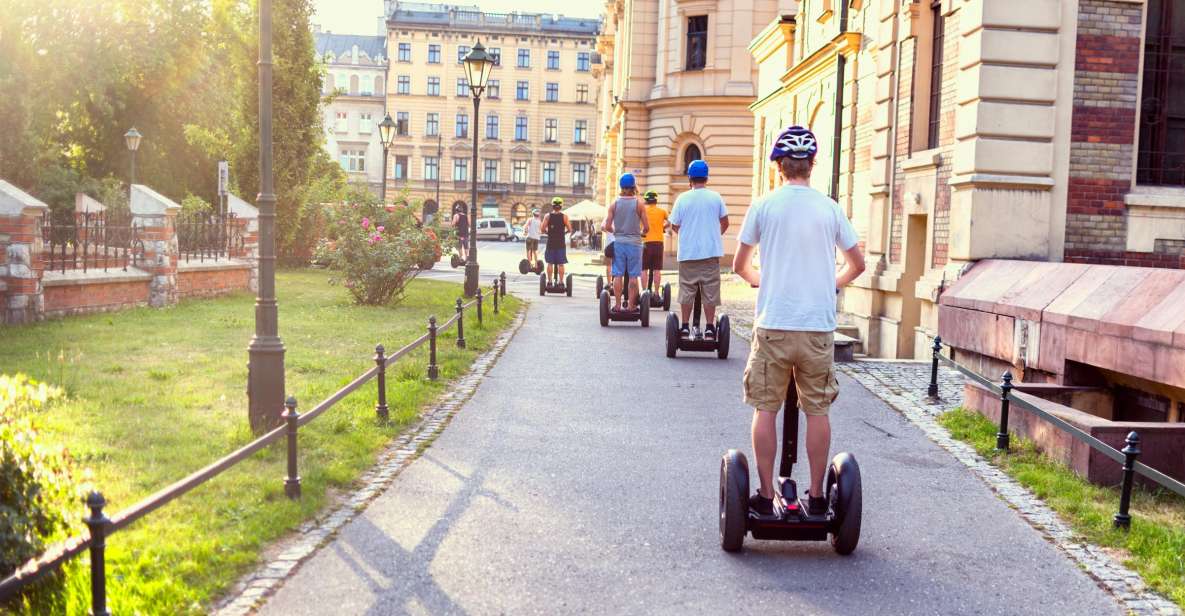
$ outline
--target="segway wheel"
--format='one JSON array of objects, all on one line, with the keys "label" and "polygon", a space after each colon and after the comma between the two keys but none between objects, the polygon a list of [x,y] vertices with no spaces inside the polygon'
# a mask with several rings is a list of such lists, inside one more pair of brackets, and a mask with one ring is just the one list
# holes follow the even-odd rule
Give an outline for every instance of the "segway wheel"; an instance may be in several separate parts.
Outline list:
[{"label": "segway wheel", "polygon": [[671,285],[668,283],[663,286],[662,293],[662,306],[664,311],[669,311],[671,304]]},{"label": "segway wheel", "polygon": [[605,289],[603,276],[597,276],[595,290],[597,299],[599,298]]},{"label": "segway wheel", "polygon": [[721,459],[719,498],[721,548],[729,552],[737,552],[741,550],[747,529],[749,482],[749,472],[744,454],[731,448]]},{"label": "segway wheel", "polygon": [[606,328],[609,324],[609,306],[610,300],[608,292],[603,290],[600,296],[599,307],[599,311],[600,325]]},{"label": "segway wheel", "polygon": [[568,274],[565,281],[566,291],[566,295],[571,298],[573,294],[573,274]]},{"label": "segway wheel", "polygon": [[836,552],[842,555],[849,555],[856,549],[860,536],[862,513],[862,492],[860,470],[855,458],[851,453],[843,452],[835,456],[829,466],[826,479],[826,492],[834,517],[831,530],[831,543]]},{"label": "segway wheel", "polygon": [[458,268],[465,263],[458,255],[455,254],[450,256],[450,263],[453,268]]},{"label": "segway wheel", "polygon": [[722,315],[718,320],[716,336],[717,336],[717,354],[719,359],[727,359],[729,351],[730,337],[730,322],[727,315]]},{"label": "segway wheel", "polygon": [[545,270],[545,268],[543,260],[537,260],[535,264],[535,273],[543,273]]},{"label": "segway wheel", "polygon": [[677,353],[679,342],[679,318],[673,313],[668,313],[666,321],[666,356],[669,358],[675,358]]},{"label": "segway wheel", "polygon": [[546,286],[547,282],[545,274],[540,274],[539,279],[539,295],[544,297],[546,290]]},{"label": "segway wheel", "polygon": [[528,260],[524,258],[519,263],[519,268],[520,274],[524,275],[531,271],[530,264]]},{"label": "segway wheel", "polygon": [[649,291],[644,291],[641,296],[639,304],[640,312],[640,323],[643,328],[648,328],[650,324],[651,297]]}]

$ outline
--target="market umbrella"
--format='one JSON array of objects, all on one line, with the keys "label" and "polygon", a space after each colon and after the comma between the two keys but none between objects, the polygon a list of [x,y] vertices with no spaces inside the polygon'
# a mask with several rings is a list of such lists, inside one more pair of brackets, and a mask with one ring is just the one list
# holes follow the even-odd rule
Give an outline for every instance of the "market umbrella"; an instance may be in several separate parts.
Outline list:
[{"label": "market umbrella", "polygon": [[564,210],[564,212],[571,220],[603,220],[607,215],[607,208],[604,207],[591,200],[584,200]]}]

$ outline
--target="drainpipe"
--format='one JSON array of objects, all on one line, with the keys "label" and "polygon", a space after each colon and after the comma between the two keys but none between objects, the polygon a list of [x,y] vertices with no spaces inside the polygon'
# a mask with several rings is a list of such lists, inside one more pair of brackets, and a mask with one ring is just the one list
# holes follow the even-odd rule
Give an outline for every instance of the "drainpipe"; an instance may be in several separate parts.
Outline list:
[{"label": "drainpipe", "polygon": [[[837,74],[834,119],[834,130],[832,150],[833,158],[831,185],[831,198],[838,201],[840,184],[842,135],[843,123],[844,91],[846,60],[846,55],[839,53],[837,59]],[[849,0],[841,0],[842,4],[839,26],[841,38],[848,31],[848,16]]]}]

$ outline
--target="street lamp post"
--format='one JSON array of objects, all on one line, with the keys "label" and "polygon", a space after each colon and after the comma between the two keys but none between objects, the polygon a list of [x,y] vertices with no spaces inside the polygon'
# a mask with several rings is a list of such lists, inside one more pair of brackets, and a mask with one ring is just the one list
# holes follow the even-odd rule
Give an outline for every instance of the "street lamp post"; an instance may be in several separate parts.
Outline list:
[{"label": "street lamp post", "polygon": [[389,149],[394,137],[396,125],[388,113],[379,126],[379,133],[383,148],[383,152],[381,197],[383,205],[386,206],[387,176],[388,154]]},{"label": "street lamp post", "polygon": [[259,0],[259,132],[260,192],[257,196],[259,232],[258,293],[255,305],[255,331],[248,348],[249,356],[248,377],[249,419],[252,430],[257,434],[278,426],[284,407],[285,380],[284,365],[285,348],[278,334],[278,312],[275,294],[275,235],[276,197],[274,190],[272,138],[273,129],[272,106],[273,65],[272,60],[272,0]]},{"label": "street lamp post", "polygon": [[140,145],[142,138],[142,134],[133,126],[124,136],[126,146],[130,152],[131,170],[129,186],[135,184],[136,178],[136,153]]},{"label": "street lamp post", "polygon": [[476,239],[477,219],[478,127],[480,123],[479,114],[481,96],[494,66],[494,61],[479,40],[464,59],[464,65],[468,82],[474,101],[472,172],[471,200],[469,222],[471,226],[469,236],[470,246],[465,272],[464,292],[466,296],[473,296],[477,293],[479,269],[477,261],[477,244]]}]

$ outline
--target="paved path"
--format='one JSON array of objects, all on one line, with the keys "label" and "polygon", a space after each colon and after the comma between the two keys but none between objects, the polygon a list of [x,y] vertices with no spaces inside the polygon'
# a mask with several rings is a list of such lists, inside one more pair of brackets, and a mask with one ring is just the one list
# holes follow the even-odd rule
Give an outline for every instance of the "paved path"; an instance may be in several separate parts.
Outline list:
[{"label": "paved path", "polygon": [[[842,393],[833,412],[837,447],[856,452],[862,466],[865,493],[864,534],[855,556],[838,557],[826,543],[746,542],[745,553],[730,556],[719,549],[717,527],[718,456],[729,446],[747,446],[749,412],[740,401],[739,383],[747,346],[734,336],[732,359],[663,357],[661,327],[616,326],[599,328],[590,284],[583,280],[575,298],[537,298],[521,331],[473,397],[440,438],[334,540],[302,566],[259,612],[267,615],[338,614],[775,613],[808,614],[1118,614],[1117,604],[947,453],[855,382],[841,376]],[[533,280],[514,285],[529,294]]]}]

